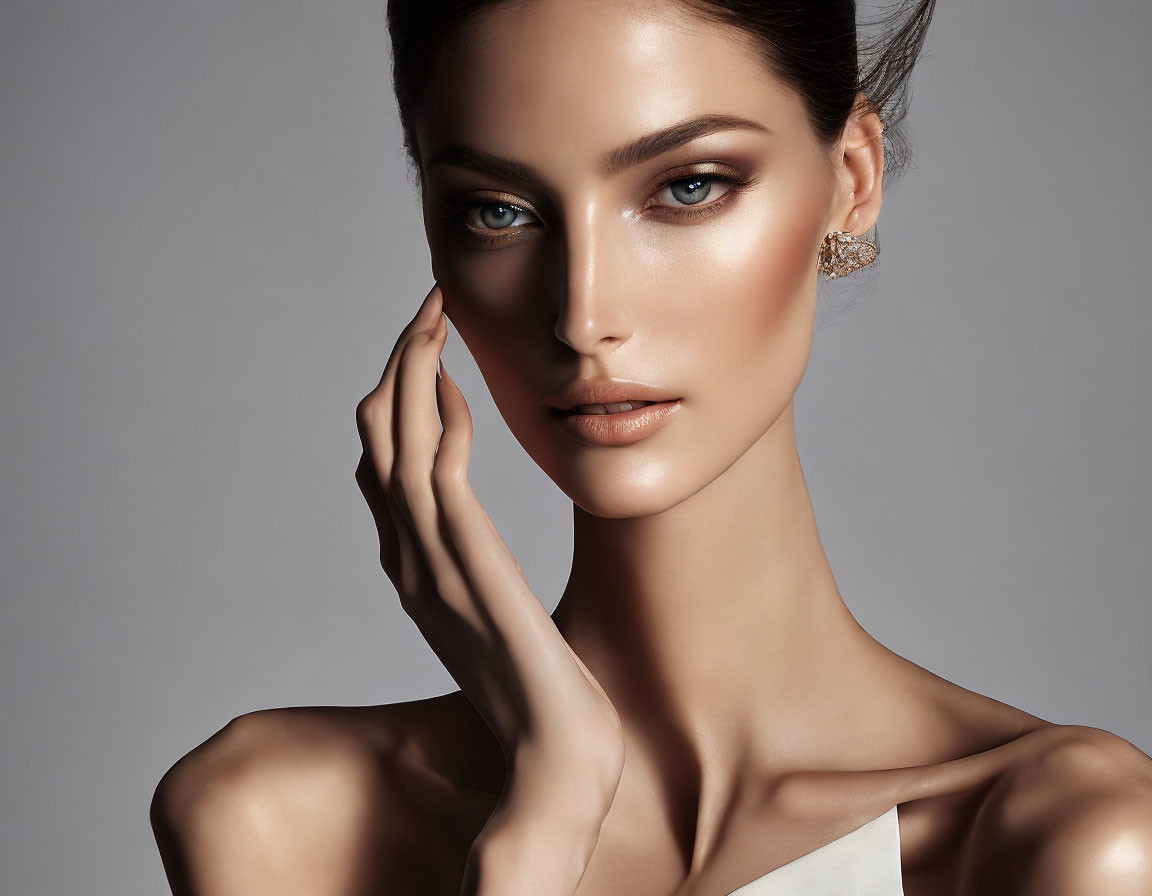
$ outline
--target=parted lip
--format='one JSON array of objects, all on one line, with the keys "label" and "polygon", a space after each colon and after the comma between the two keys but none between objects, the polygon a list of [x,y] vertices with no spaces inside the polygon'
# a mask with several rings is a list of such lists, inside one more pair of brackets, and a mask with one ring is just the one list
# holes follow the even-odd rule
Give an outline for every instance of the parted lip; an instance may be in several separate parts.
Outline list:
[{"label": "parted lip", "polygon": [[624,380],[576,380],[568,384],[549,399],[549,406],[554,411],[562,413],[569,412],[578,405],[616,403],[632,400],[659,402],[678,400],[678,397],[661,388]]}]

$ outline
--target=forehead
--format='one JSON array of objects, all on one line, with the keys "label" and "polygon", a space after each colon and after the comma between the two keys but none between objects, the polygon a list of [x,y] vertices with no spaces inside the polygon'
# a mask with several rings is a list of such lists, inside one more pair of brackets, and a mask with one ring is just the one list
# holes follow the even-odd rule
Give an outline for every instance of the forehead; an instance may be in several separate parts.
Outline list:
[{"label": "forehead", "polygon": [[440,48],[433,64],[424,103],[416,114],[416,131],[423,159],[447,142],[456,142],[552,170],[573,166],[589,168],[605,150],[651,131],[702,113],[737,115],[761,122],[778,133],[802,132],[806,125],[800,97],[771,74],[751,39],[740,30],[694,18],[675,2],[626,3],[612,0],[531,0],[525,3],[499,4],[481,13]]}]

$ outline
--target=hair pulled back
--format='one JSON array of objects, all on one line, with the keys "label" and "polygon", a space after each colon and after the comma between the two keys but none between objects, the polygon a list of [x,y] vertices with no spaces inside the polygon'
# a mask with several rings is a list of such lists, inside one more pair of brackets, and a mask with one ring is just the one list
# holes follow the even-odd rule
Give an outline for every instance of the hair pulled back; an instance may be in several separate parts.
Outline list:
[{"label": "hair pulled back", "polygon": [[[884,124],[885,186],[899,178],[911,160],[910,143],[903,125],[911,95],[910,75],[922,48],[936,0],[898,0],[874,18],[858,22],[855,0],[677,0],[678,5],[702,19],[739,29],[754,41],[770,71],[798,92],[805,105],[813,131],[826,146],[840,137],[860,92]],[[413,120],[436,48],[483,9],[513,0],[388,0],[387,17],[392,47],[392,78],[409,165],[420,178],[419,153]]]}]

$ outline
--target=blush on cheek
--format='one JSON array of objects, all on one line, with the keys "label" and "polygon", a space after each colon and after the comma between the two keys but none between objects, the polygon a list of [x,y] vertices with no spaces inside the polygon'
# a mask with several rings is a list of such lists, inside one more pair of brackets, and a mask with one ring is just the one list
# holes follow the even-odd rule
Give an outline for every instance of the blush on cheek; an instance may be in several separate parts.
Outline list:
[{"label": "blush on cheek", "polygon": [[[803,376],[811,351],[816,295],[816,259],[813,246],[818,244],[811,226],[795,226],[788,230],[781,230],[754,282],[761,283],[761,315],[751,315],[749,329],[767,378],[787,390],[794,390]],[[780,396],[780,400],[791,400],[789,396]]]},{"label": "blush on cheek", "polygon": [[780,343],[809,338],[805,323],[814,312],[816,259],[814,246],[819,245],[811,222],[794,214],[769,216],[744,232],[753,235],[730,245],[721,274],[710,287],[718,303],[714,313],[723,314],[732,337],[743,342],[743,349],[762,357]]},{"label": "blush on cheek", "polygon": [[738,230],[740,242],[730,240],[722,264],[706,287],[709,308],[700,307],[694,332],[683,340],[695,376],[690,380],[706,400],[707,412],[720,426],[732,426],[736,444],[747,444],[761,434],[789,404],[806,368],[811,349],[816,261],[812,245],[819,242],[814,233],[821,223],[793,207],[787,214],[765,214]]}]

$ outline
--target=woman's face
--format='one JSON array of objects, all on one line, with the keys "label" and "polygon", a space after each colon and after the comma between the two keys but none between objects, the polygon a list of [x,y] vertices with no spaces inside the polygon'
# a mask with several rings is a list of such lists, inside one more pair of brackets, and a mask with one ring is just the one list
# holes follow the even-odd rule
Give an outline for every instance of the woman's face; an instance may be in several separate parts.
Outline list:
[{"label": "woman's face", "polygon": [[[538,0],[492,6],[439,52],[415,126],[424,174],[424,215],[434,274],[443,290],[445,312],[468,346],[507,425],[526,451],[579,507],[602,517],[644,516],[674,506],[719,477],[769,430],[789,405],[809,361],[816,296],[818,249],[847,193],[811,131],[799,96],[770,74],[738,32],[688,17],[673,3]],[[587,444],[559,426],[549,400],[571,382],[609,379],[644,383],[680,403],[653,432],[625,445]],[[754,125],[723,128],[653,154],[612,155],[612,151],[641,137],[705,115],[745,119]],[[487,171],[477,160],[493,157],[515,164]]]}]

